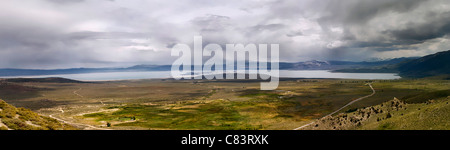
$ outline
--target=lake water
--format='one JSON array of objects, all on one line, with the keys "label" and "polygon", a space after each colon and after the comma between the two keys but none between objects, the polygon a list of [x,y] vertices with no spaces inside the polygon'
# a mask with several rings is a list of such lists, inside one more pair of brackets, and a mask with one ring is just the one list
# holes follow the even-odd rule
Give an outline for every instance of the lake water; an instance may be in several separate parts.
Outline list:
[{"label": "lake water", "polygon": [[[148,72],[116,72],[94,73],[72,74],[50,75],[28,76],[14,76],[0,77],[1,78],[35,78],[56,77],[60,77],[78,80],[85,81],[99,81],[116,80],[139,79],[148,79],[167,78],[171,78],[171,71],[150,71]],[[393,73],[338,73],[332,72],[325,70],[280,70],[280,77],[283,78],[326,78],[349,79],[398,79],[400,78],[397,74]]]}]

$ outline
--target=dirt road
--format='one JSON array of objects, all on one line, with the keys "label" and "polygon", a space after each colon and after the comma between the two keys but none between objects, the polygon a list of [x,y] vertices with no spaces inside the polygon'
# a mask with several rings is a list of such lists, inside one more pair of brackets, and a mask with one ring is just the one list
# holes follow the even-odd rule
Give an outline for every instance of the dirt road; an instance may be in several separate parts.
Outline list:
[{"label": "dirt road", "polygon": [[76,93],[82,89],[83,88],[79,88],[78,90],[73,91],[73,95],[74,94],[82,98],[85,96],[81,95],[78,93]]},{"label": "dirt road", "polygon": [[[52,114],[50,115],[49,116],[49,117],[57,120],[63,123],[66,123],[71,125],[80,127],[84,127],[84,130],[113,130],[111,129],[101,128],[86,124],[76,123],[67,121],[53,116],[54,115],[56,114]],[[61,109],[63,108],[60,108],[61,114],[65,112]]]}]

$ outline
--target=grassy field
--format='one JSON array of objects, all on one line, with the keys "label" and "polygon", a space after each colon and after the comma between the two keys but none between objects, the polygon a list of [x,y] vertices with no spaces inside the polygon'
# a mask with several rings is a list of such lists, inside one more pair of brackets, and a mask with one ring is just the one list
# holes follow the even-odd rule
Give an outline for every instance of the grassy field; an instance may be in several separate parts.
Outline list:
[{"label": "grassy field", "polygon": [[268,91],[259,90],[259,81],[213,80],[133,80],[86,83],[53,83],[31,82],[1,83],[0,88],[0,97],[7,102],[16,106],[29,108],[43,115],[52,115],[69,122],[91,125],[102,128],[119,129],[210,129],[263,130],[268,129],[289,130],[308,123],[325,115],[343,106],[347,103],[362,96],[369,95],[373,91],[365,84],[371,82],[377,93],[373,96],[355,103],[344,109],[340,112],[351,112],[357,109],[380,104],[396,97],[410,104],[420,104],[436,97],[448,96],[450,80],[432,78],[416,80],[405,79],[397,80],[351,80],[329,79],[291,79],[281,80],[278,90]]}]

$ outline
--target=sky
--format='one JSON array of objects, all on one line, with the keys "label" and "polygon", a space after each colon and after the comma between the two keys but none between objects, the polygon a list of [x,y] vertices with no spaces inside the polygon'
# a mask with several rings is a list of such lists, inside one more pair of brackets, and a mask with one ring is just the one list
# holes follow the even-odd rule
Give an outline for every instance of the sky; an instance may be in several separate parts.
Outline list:
[{"label": "sky", "polygon": [[300,0],[160,0],[38,0],[29,1],[2,0],[0,7],[0,68],[26,68],[43,69],[93,67],[123,67],[141,64],[172,64],[177,57],[171,56],[171,48],[176,44],[192,44],[194,36],[202,36],[204,45],[211,43],[223,44],[280,44],[280,61],[289,62],[296,62],[312,60],[325,60],[366,61],[405,57],[413,57],[422,56],[450,49],[450,1],[446,0]]}]

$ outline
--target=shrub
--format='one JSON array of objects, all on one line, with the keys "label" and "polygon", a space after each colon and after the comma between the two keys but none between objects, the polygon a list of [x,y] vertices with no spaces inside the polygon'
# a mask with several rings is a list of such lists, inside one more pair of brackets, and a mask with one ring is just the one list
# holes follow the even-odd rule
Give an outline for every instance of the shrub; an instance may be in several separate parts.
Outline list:
[{"label": "shrub", "polygon": [[30,110],[28,109],[22,108],[18,108],[17,114],[21,115],[19,117],[19,118],[25,120],[34,121],[38,121],[39,119],[39,115],[38,115]]},{"label": "shrub", "polygon": [[1,125],[0,130],[8,130],[8,128],[4,126],[2,126]]},{"label": "shrub", "polygon": [[18,119],[14,119],[4,118],[6,119],[2,119],[2,122],[11,129],[18,130],[31,130],[35,129],[33,127],[28,125],[24,122]]},{"label": "shrub", "polygon": [[391,118],[393,116],[388,112],[386,116],[386,120],[388,118]]}]

